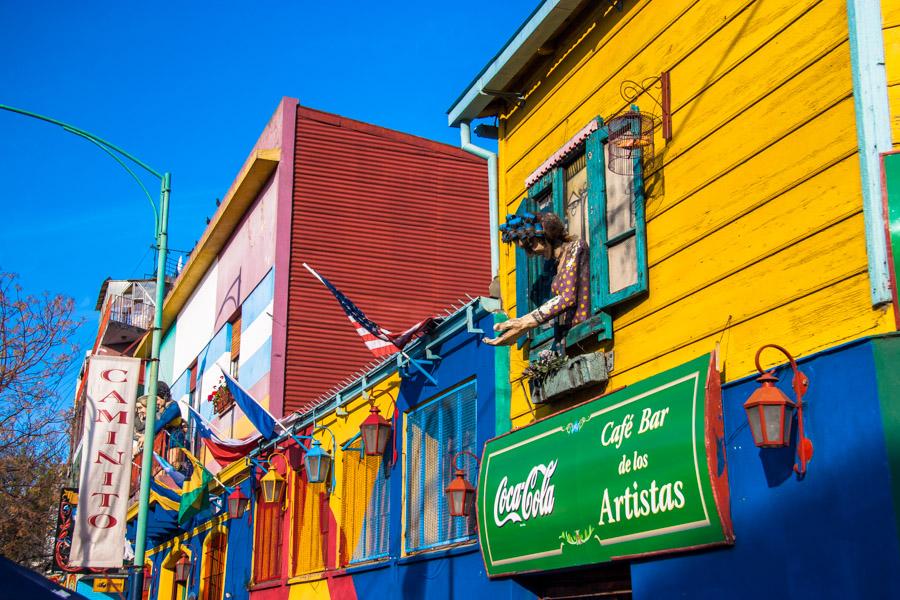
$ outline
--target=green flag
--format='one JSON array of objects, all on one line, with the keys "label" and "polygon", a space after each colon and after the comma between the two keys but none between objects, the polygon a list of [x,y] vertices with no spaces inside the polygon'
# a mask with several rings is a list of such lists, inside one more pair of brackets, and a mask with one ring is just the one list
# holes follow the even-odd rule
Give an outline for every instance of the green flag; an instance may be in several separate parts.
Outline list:
[{"label": "green flag", "polygon": [[181,448],[192,464],[193,470],[191,477],[182,484],[182,493],[179,508],[178,523],[182,524],[199,512],[209,506],[209,483],[213,476],[186,448]]}]

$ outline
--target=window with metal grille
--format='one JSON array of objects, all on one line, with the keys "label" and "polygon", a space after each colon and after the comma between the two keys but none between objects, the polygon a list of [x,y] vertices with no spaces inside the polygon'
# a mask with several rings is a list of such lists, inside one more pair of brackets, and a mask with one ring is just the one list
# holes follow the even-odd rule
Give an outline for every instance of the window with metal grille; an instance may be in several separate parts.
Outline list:
[{"label": "window with metal grille", "polygon": [[203,578],[200,585],[200,600],[223,600],[226,558],[227,535],[220,531],[215,531],[210,534],[207,551],[203,557],[204,565]]},{"label": "window with metal grille", "polygon": [[367,456],[360,451],[361,441],[357,440],[354,445],[343,452],[342,501],[342,526],[346,547],[342,549],[342,564],[357,563],[387,557],[389,552],[390,481],[387,477],[389,466],[382,456]]},{"label": "window with metal grille", "polygon": [[302,575],[321,571],[325,569],[325,546],[327,535],[327,519],[323,518],[322,504],[327,502],[327,494],[323,492],[326,484],[309,484],[304,477],[295,477],[292,525],[293,529],[292,536],[293,575]]},{"label": "window with metal grille", "polygon": [[265,582],[280,578],[281,572],[281,502],[267,503],[259,501],[256,508],[254,551],[254,562],[253,579],[255,583]]},{"label": "window with metal grille", "polygon": [[[475,531],[474,510],[470,519],[450,516],[444,490],[453,478],[455,470],[453,459],[455,454],[464,450],[476,453],[476,382],[472,380],[409,412],[406,417],[406,438],[405,442],[407,499],[406,504],[406,552],[413,552],[474,539]],[[466,472],[467,480],[476,482],[477,470],[472,460],[460,460],[459,464]]]}]

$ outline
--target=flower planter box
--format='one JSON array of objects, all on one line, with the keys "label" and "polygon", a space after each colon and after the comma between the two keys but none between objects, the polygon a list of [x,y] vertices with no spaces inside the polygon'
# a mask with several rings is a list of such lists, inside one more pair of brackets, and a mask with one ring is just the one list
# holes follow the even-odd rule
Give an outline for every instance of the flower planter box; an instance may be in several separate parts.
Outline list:
[{"label": "flower planter box", "polygon": [[541,404],[552,401],[568,393],[585,388],[602,384],[608,381],[607,364],[603,352],[582,355],[568,359],[566,365],[561,368],[551,375],[540,381],[531,380],[532,400],[534,404]]}]

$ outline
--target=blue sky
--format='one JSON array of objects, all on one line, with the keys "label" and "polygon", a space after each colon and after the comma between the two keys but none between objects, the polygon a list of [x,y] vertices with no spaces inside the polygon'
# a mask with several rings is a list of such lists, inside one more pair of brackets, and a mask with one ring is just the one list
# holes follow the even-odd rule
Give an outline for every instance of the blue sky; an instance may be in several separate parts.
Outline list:
[{"label": "blue sky", "polygon": [[[537,5],[538,0],[513,0],[406,3],[393,2],[167,3],[59,2],[0,0],[0,102],[69,122],[125,148],[156,169],[174,173],[169,245],[176,249],[190,250],[254,143],[282,96],[298,97],[302,104],[457,145],[459,130],[447,128],[445,110]],[[102,279],[138,277],[152,272],[153,219],[146,199],[129,176],[98,148],[52,125],[0,111],[0,176],[4,184],[0,225],[0,270],[18,272],[27,291],[62,293],[74,298],[80,315],[88,319],[79,337],[84,344],[96,334],[95,304]],[[158,195],[158,182],[146,180],[152,195]]]}]

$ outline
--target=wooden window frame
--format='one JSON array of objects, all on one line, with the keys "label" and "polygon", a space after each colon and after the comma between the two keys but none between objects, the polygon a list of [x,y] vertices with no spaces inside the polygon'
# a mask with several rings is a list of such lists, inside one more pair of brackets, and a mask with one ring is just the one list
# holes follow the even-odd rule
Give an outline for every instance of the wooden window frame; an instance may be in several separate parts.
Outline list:
[{"label": "wooden window frame", "polygon": [[[472,414],[471,446],[464,441],[466,430],[462,408],[469,403],[476,403],[478,396],[478,383],[474,377],[447,388],[430,399],[414,407],[405,415],[404,448],[404,485],[405,493],[402,503],[404,529],[402,533],[402,546],[404,555],[414,555],[443,550],[449,547],[476,542],[478,533],[473,510],[468,522],[452,516],[442,539],[430,543],[425,541],[424,529],[429,520],[422,512],[432,509],[437,512],[431,518],[440,525],[449,514],[444,491],[452,479],[455,468],[452,461],[455,454],[465,449],[475,453],[483,442],[479,437],[477,408]],[[438,430],[442,432],[448,428],[442,424],[451,422],[455,430],[455,446],[444,455],[439,456],[440,474],[431,482],[437,486],[431,489],[435,502],[428,502],[429,490],[425,487],[430,479],[426,473],[428,465],[422,447],[416,445],[410,421],[416,413],[432,409],[451,395],[463,393],[468,388],[472,389],[473,398],[458,398],[452,411],[437,410]],[[409,516],[414,510],[422,516],[414,520],[419,531],[417,545],[411,545],[410,532],[414,522]],[[469,478],[477,487],[477,468],[467,460],[460,463],[467,472]],[[466,533],[456,536],[451,530],[464,522],[466,526]],[[411,472],[414,466],[419,475],[415,482],[422,485],[415,490]],[[440,453],[447,449],[441,444],[437,444]]]},{"label": "wooden window frame", "polygon": [[[242,312],[240,307],[228,321],[229,329],[229,344],[230,348],[229,373],[235,380],[239,380],[239,368],[240,350],[242,319]],[[237,335],[235,337],[235,331],[237,331]],[[234,343],[236,338],[237,344]]]},{"label": "wooden window frame", "polygon": [[[387,541],[387,547],[380,551],[376,550],[355,558],[357,540],[347,539],[341,550],[340,563],[342,567],[359,565],[387,560],[391,557],[390,539],[391,525],[391,480],[390,476],[391,466],[384,456],[367,456],[362,450],[362,440],[357,438],[353,444],[345,443],[342,453],[341,525],[345,533],[358,528],[361,539],[369,534],[372,520],[376,522],[376,529]],[[372,506],[372,494],[376,494],[375,485],[385,486],[379,493],[386,511],[386,515],[377,515],[371,512]],[[358,516],[355,509],[352,519],[350,514],[351,508],[358,509],[356,494],[360,493],[360,487],[368,494],[364,499],[365,507]],[[385,519],[384,525],[385,529],[379,531],[376,519],[380,517]],[[370,482],[368,468],[376,467],[374,481]],[[367,471],[361,481],[358,479],[360,470]],[[351,460],[353,469],[351,474]]]},{"label": "wooden window frame", "polygon": [[[586,153],[589,211],[591,291],[591,318],[571,328],[566,335],[566,345],[576,344],[592,336],[601,341],[612,339],[612,320],[608,309],[648,291],[648,273],[645,207],[643,185],[642,158],[637,151],[634,157],[633,184],[635,219],[634,228],[611,239],[607,233],[606,169],[605,148],[608,138],[608,129],[598,116],[599,127],[557,164],[528,188],[527,196],[521,203],[517,213],[539,213],[538,202],[551,195],[550,210],[565,219],[565,168]],[[516,247],[516,294],[517,314],[522,317],[540,306],[531,296],[531,292],[544,272],[544,261],[541,257],[528,256],[524,250]],[[609,292],[609,272],[607,268],[610,247],[632,236],[636,237],[636,260],[637,282],[615,292]],[[530,352],[532,356],[547,346],[554,337],[553,325],[532,330],[518,341],[519,348],[530,341]]]},{"label": "wooden window frame", "polygon": [[[290,569],[292,577],[311,575],[324,572],[330,568],[327,544],[328,540],[328,523],[329,497],[323,484],[310,484],[306,479],[305,470],[293,476],[291,518],[291,564]],[[316,547],[321,554],[321,562],[315,565],[301,563],[303,548],[308,546],[310,554]],[[307,514],[307,505],[313,514]]]},{"label": "wooden window frame", "polygon": [[[199,585],[199,600],[222,600],[224,596],[227,565],[228,535],[225,529],[216,526],[208,535],[204,543],[203,563]],[[213,545],[222,539],[221,562],[217,564],[212,561],[219,550]],[[218,579],[215,585],[216,589],[211,590],[210,585],[214,577]],[[219,573],[213,574],[212,569],[218,566],[222,569]]]},{"label": "wooden window frame", "polygon": [[[269,583],[281,580],[282,576],[282,504],[257,501],[254,517],[253,556],[252,576],[254,585]],[[268,528],[260,526],[270,520],[276,525]],[[264,511],[272,514],[260,514]]]}]

